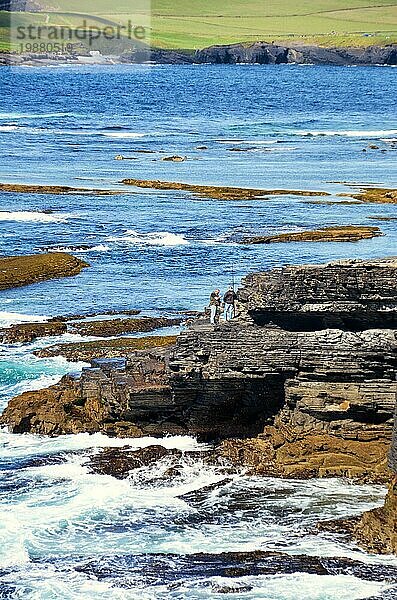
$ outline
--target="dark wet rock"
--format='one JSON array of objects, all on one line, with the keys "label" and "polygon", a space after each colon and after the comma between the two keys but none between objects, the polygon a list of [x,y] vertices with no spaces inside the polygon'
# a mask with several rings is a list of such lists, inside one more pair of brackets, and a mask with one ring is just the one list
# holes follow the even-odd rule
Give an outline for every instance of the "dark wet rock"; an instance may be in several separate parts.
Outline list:
[{"label": "dark wet rock", "polygon": [[332,575],[348,575],[358,577],[363,580],[397,584],[397,568],[389,565],[369,564],[345,558],[308,556],[304,555],[290,555],[279,552],[269,552],[257,550],[249,552],[225,552],[217,554],[201,553],[182,555],[173,554],[139,555],[132,556],[102,557],[94,561],[83,561],[75,567],[77,571],[92,574],[100,580],[116,580],[121,577],[126,582],[126,573],[128,573],[131,587],[135,584],[138,576],[148,583],[159,581],[163,584],[181,581],[191,581],[207,579],[215,577],[236,578],[250,576],[302,573],[316,574],[321,576]]},{"label": "dark wet rock", "polygon": [[212,589],[214,593],[223,594],[239,594],[251,591],[253,588],[253,586],[247,585],[222,585],[224,586],[217,585],[213,585]]},{"label": "dark wet rock", "polygon": [[221,489],[226,485],[232,482],[234,480],[231,478],[226,478],[222,480],[196,490],[182,494],[179,498],[189,504],[193,505],[198,504],[208,499],[209,495],[213,492]]},{"label": "dark wet rock", "polygon": [[193,56],[187,52],[155,48],[146,48],[142,50],[126,51],[120,57],[120,62],[125,63],[142,63],[150,62],[158,64],[172,64],[177,65],[182,64],[192,64],[194,60]]},{"label": "dark wet rock", "polygon": [[110,475],[119,479],[125,479],[132,470],[151,465],[166,457],[175,457],[180,458],[182,454],[181,450],[171,449],[167,449],[159,445],[153,445],[138,450],[134,450],[127,446],[123,448],[107,448],[91,458],[89,464],[89,471],[103,475]]},{"label": "dark wet rock", "polygon": [[185,157],[174,155],[172,156],[167,156],[162,158],[162,161],[171,162],[183,162],[187,160],[187,158]]},{"label": "dark wet rock", "polygon": [[47,254],[40,254],[21,256],[4,257],[0,258],[0,290],[8,289],[22,286],[47,280],[78,275],[82,269],[89,266],[86,262],[67,253],[51,253]]}]

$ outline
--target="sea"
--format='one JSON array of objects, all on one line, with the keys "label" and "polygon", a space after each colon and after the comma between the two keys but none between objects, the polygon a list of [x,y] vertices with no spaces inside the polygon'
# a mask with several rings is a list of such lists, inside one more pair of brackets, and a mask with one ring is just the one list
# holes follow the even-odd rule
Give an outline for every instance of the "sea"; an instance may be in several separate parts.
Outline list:
[{"label": "sea", "polygon": [[[346,204],[343,194],[356,193],[361,186],[397,187],[397,150],[396,69],[391,67],[359,67],[226,65],[166,66],[159,65],[75,66],[0,68],[0,182],[114,190],[121,193],[107,196],[86,192],[62,195],[0,192],[0,256],[65,250],[91,264],[77,276],[0,292],[0,326],[45,319],[52,316],[138,309],[149,315],[172,315],[175,311],[202,310],[213,288],[239,284],[245,274],[288,264],[307,264],[347,258],[375,258],[396,254],[397,228],[395,204]],[[125,440],[85,434],[57,437],[14,435],[3,429],[0,433],[0,598],[54,599],[214,599],[227,597],[274,600],[397,599],[397,585],[387,578],[388,569],[397,568],[397,558],[366,554],[346,537],[317,530],[317,521],[359,514],[382,504],[387,489],[378,485],[357,485],[346,479],[282,480],[247,476],[241,468],[226,479],[221,467],[209,466],[187,451],[208,448],[190,436]],[[386,577],[366,577],[355,571],[324,575],[297,570],[225,577],[196,562],[196,553],[217,554],[258,550],[307,557],[345,557],[363,562],[369,570],[382,568]],[[56,383],[65,373],[78,373],[85,365],[60,358],[38,359],[32,351],[61,341],[91,339],[69,334],[28,343],[0,346],[0,410],[17,394]],[[89,472],[88,458],[102,449],[127,445],[137,448],[158,444],[184,451],[176,478],[165,477],[170,458],[135,471],[125,480]],[[340,225],[377,225],[384,235],[355,243],[284,243],[251,246],[239,243],[247,236],[273,234]],[[184,192],[127,187],[120,182],[126,178],[286,190],[285,194],[252,200],[221,201]],[[293,190],[328,192],[329,196],[298,196],[287,193]],[[172,155],[187,158],[180,163],[162,160]]]}]

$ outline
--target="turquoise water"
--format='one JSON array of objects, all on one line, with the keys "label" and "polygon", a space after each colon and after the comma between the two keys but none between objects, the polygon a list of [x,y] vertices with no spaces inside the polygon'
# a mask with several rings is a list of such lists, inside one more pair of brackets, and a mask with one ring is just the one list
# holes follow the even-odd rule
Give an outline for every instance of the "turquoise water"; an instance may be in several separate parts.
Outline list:
[{"label": "turquoise water", "polygon": [[[395,68],[262,67],[200,66],[189,67],[42,68],[0,69],[2,93],[0,100],[0,182],[53,184],[120,189],[119,181],[126,177],[206,184],[327,191],[333,201],[357,184],[397,185]],[[126,482],[87,472],[87,455],[101,448],[126,443],[99,435],[64,436],[58,439],[13,435],[3,431],[0,437],[0,597],[49,599],[88,598],[220,598],[216,586],[231,582],[203,572],[201,578],[182,577],[175,554],[245,550],[278,550],[292,554],[350,557],[376,565],[397,565],[395,559],[366,555],[344,539],[315,531],[316,521],[359,512],[382,504],[385,488],[334,480],[301,482],[248,478],[239,473],[207,497],[202,506],[191,506],[178,496],[224,479],[224,473],[185,456],[179,479],[163,480],[170,458],[151,469],[138,470]],[[327,205],[310,203],[322,199],[284,195],[265,200],[222,202],[197,198],[182,192],[131,190],[118,196],[73,195],[65,196],[0,193],[0,254],[8,255],[66,248],[92,265],[76,277],[0,292],[0,326],[68,313],[137,308],[156,314],[178,309],[201,309],[207,302],[208,291],[219,285],[222,289],[248,272],[283,264],[309,263],[348,257],[366,258],[396,254],[397,223],[376,218],[397,216],[393,205]],[[299,573],[237,578],[239,584],[253,588],[232,597],[275,600],[337,600],[349,589],[349,598],[387,598],[387,584],[350,575],[323,576]],[[59,359],[38,359],[32,354],[36,348],[81,337],[63,336],[25,345],[0,347],[0,409],[16,394],[55,383],[65,373],[78,371],[84,366]],[[380,226],[384,236],[352,244],[321,243],[245,246],[238,243],[245,236],[350,224]],[[153,579],[142,565],[142,554],[168,554],[164,560],[174,574],[172,583],[162,570]],[[199,446],[191,438],[170,438],[159,443],[186,450]],[[170,163],[161,159],[174,154],[188,157],[184,163]],[[98,565],[108,565],[108,576],[100,575]],[[127,443],[149,445],[155,440],[146,439]],[[137,160],[116,161],[118,153]]]}]

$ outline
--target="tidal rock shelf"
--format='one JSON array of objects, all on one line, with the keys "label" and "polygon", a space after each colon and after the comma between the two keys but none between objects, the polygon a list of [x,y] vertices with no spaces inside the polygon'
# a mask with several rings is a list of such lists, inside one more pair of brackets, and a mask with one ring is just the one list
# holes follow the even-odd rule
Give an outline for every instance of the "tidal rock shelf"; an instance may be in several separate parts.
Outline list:
[{"label": "tidal rock shelf", "polygon": [[202,197],[220,200],[242,200],[265,199],[269,196],[289,195],[302,196],[328,196],[329,192],[319,191],[291,190],[284,189],[271,189],[267,190],[250,188],[242,188],[226,186],[216,186],[200,185],[176,182],[169,182],[157,180],[124,179],[120,182],[126,185],[140,188],[166,190],[186,191],[192,193],[197,196]]},{"label": "tidal rock shelf", "polygon": [[4,257],[0,258],[0,290],[23,286],[34,283],[51,279],[74,276],[80,273],[82,269],[89,266],[88,263],[78,258],[66,253],[48,253],[22,256]]},{"label": "tidal rock shelf", "polygon": [[[63,335],[69,333],[92,337],[106,338],[135,333],[148,333],[166,327],[172,327],[180,325],[183,320],[181,317],[176,318],[156,317],[142,317],[140,318],[123,318],[87,321],[86,320],[70,321],[61,318],[42,323],[28,323],[16,324],[9,327],[0,329],[0,343],[14,344],[19,343],[28,343],[38,338]],[[106,342],[98,340],[94,341],[58,344],[50,347],[44,348],[38,355],[42,357],[56,356],[61,354],[65,356],[69,355],[73,357],[81,350],[83,355],[92,350],[92,357],[98,356],[97,351],[105,350],[113,353],[117,348],[126,350],[129,344],[132,350],[135,343],[136,350],[145,347],[144,342],[120,337]],[[159,342],[160,346],[164,344]]]},{"label": "tidal rock shelf", "polygon": [[378,227],[360,226],[340,226],[323,228],[317,230],[310,230],[298,232],[293,232],[267,236],[261,236],[245,237],[241,242],[245,244],[262,244],[292,242],[356,242],[360,240],[374,238],[382,235],[381,231]]}]

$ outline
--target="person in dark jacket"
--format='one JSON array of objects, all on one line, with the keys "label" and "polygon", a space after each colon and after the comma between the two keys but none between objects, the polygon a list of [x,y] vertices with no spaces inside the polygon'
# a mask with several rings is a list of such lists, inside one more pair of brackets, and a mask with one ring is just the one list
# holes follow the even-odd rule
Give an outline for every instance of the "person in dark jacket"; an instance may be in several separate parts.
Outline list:
[{"label": "person in dark jacket", "polygon": [[224,313],[225,321],[231,321],[235,316],[235,303],[237,296],[234,290],[231,286],[225,294],[223,299],[224,305]]},{"label": "person in dark jacket", "polygon": [[230,321],[235,318],[236,312],[236,303],[237,295],[231,286],[223,297],[223,302],[225,306],[225,321]]},{"label": "person in dark jacket", "polygon": [[211,293],[210,298],[210,324],[215,325],[219,323],[220,309],[221,305],[221,301],[220,290],[216,289]]}]

